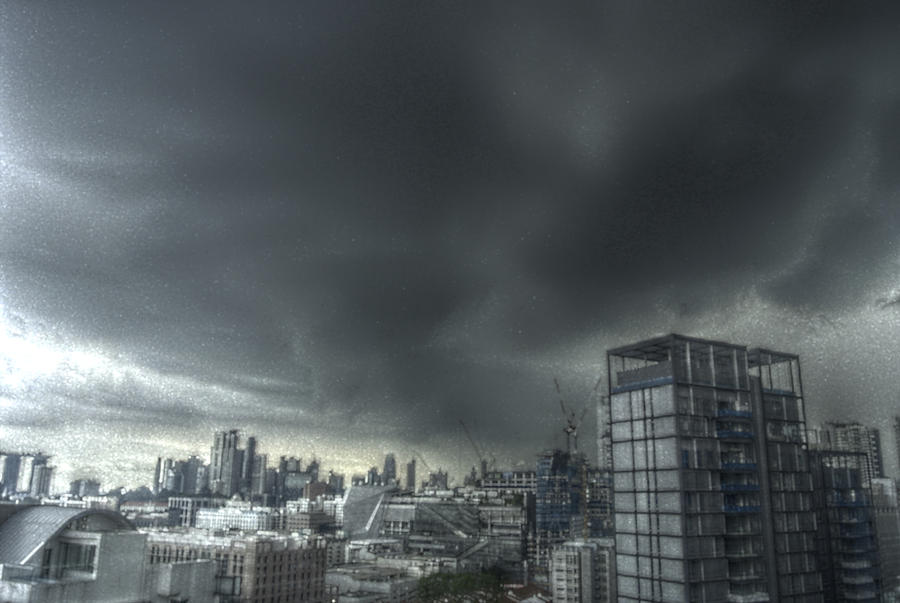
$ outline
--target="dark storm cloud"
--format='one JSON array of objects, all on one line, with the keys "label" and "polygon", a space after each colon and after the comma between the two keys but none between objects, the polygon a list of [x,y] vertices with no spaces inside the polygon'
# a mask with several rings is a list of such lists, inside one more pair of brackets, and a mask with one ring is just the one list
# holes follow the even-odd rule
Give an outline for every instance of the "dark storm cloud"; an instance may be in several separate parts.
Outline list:
[{"label": "dark storm cloud", "polygon": [[[456,438],[461,417],[517,459],[561,434],[551,378],[559,374],[575,400],[590,389],[602,364],[602,347],[679,326],[702,329],[747,301],[795,315],[823,316],[838,329],[851,328],[830,316],[891,304],[897,283],[897,152],[900,98],[894,8],[817,3],[787,5],[592,3],[555,8],[548,5],[292,4],[278,5],[11,5],[2,17],[0,108],[10,126],[0,143],[3,163],[0,291],[15,344],[34,340],[49,348],[89,350],[104,367],[83,383],[79,366],[54,368],[27,391],[17,380],[4,395],[40,402],[35,409],[83,409],[72,423],[114,424],[131,415],[170,434],[187,424],[203,428],[249,425],[276,431],[297,422],[299,439],[350,429],[364,439],[425,447],[440,438]],[[18,410],[7,424],[36,427],[42,414]]]}]

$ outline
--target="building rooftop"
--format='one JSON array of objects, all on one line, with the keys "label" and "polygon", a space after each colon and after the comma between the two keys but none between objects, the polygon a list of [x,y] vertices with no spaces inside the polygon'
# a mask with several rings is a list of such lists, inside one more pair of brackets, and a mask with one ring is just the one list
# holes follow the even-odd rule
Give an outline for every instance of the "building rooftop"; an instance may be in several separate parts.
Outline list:
[{"label": "building rooftop", "polygon": [[118,513],[99,509],[87,509],[37,505],[24,507],[12,511],[0,525],[0,563],[22,565],[28,563],[33,555],[48,541],[64,530],[74,521],[84,518],[98,518],[102,520],[94,527],[103,531],[122,530],[135,530],[134,526]]}]

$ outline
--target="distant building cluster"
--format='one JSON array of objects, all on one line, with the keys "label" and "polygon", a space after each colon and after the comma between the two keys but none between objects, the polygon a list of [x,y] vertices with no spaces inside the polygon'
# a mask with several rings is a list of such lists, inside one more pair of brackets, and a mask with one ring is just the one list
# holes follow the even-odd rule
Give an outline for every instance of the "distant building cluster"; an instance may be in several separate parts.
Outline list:
[{"label": "distant building cluster", "polygon": [[[285,455],[273,462],[237,430],[214,433],[209,458],[158,459],[150,488],[102,493],[98,481],[74,480],[65,496],[49,497],[51,469],[46,454],[0,454],[0,602],[66,601],[359,602],[439,600],[442,583],[460,600],[599,602],[819,602],[900,600],[900,518],[896,481],[886,476],[880,430],[860,423],[831,422],[808,427],[799,358],[793,354],[671,334],[608,351],[608,392],[598,404],[600,437],[587,448],[600,453],[597,465],[577,449],[577,420],[567,415],[565,450],[536,451],[533,468],[503,470],[488,462],[466,429],[480,462],[455,488],[446,470],[434,470],[417,454],[428,473],[420,479],[415,457],[399,468],[395,455],[346,481],[333,471],[321,476],[319,463]],[[893,427],[900,437],[900,416]]]},{"label": "distant building cluster", "polygon": [[55,468],[49,465],[50,457],[41,453],[17,453],[0,451],[0,496],[11,499],[34,498],[49,496]]}]

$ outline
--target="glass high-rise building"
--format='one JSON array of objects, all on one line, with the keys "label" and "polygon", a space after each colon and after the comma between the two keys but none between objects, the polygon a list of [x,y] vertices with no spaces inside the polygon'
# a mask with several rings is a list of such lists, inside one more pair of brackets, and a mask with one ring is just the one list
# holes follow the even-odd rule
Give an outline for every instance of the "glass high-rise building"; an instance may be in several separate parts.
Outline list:
[{"label": "glass high-rise building", "polygon": [[812,484],[807,455],[805,420],[798,356],[764,350],[748,350],[745,346],[674,335],[668,335],[608,351],[608,363],[618,589],[619,601],[726,602],[822,601],[822,584],[815,557],[815,516],[812,506]]}]

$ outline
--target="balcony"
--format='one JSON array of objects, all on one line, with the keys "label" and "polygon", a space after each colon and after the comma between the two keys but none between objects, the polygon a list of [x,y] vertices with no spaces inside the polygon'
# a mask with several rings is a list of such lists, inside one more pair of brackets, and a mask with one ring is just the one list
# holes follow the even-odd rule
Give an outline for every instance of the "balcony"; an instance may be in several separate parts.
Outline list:
[{"label": "balcony", "polygon": [[758,505],[723,505],[723,513],[759,513],[762,508]]},{"label": "balcony", "polygon": [[728,596],[729,603],[762,603],[770,601],[768,593],[764,592],[757,592],[753,593],[742,594],[730,593]]},{"label": "balcony", "polygon": [[861,575],[843,575],[841,579],[843,583],[848,584],[857,585],[870,584],[874,582],[874,580],[872,576],[868,574],[863,574]]},{"label": "balcony", "polygon": [[721,471],[757,471],[757,462],[721,462]]},{"label": "balcony", "polygon": [[729,483],[724,483],[720,485],[722,491],[733,492],[741,492],[758,491],[760,488],[758,484],[751,484]]},{"label": "balcony", "polygon": [[717,415],[720,417],[752,418],[752,412],[750,411],[730,409],[728,408],[722,408],[718,410]]},{"label": "balcony", "polygon": [[841,561],[839,566],[843,569],[853,569],[857,570],[862,569],[867,569],[872,567],[872,562],[869,560],[858,560],[856,561]]},{"label": "balcony", "polygon": [[716,430],[716,436],[720,439],[750,439],[754,438],[754,434],[749,431],[725,430]]}]

